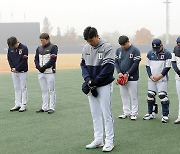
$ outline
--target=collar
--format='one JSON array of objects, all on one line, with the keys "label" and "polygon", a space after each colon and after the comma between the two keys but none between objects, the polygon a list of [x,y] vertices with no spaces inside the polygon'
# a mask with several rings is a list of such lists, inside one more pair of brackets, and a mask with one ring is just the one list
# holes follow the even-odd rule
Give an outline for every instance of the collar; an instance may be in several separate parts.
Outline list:
[{"label": "collar", "polygon": [[105,42],[104,40],[103,42],[103,40],[99,38],[99,41],[97,46],[92,48],[95,49],[96,49],[103,45]]}]

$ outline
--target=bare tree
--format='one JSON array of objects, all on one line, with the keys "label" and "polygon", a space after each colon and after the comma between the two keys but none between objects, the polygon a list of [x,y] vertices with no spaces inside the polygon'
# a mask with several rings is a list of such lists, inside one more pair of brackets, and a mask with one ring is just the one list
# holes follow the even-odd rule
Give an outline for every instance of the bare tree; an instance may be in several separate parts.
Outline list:
[{"label": "bare tree", "polygon": [[134,38],[134,44],[139,45],[143,45],[150,44],[152,42],[153,36],[150,31],[151,30],[149,30],[145,28],[141,28],[140,30],[137,30]]},{"label": "bare tree", "polygon": [[75,28],[67,28],[67,30],[64,36],[63,37],[63,41],[65,44],[76,45],[77,41],[77,34]]},{"label": "bare tree", "polygon": [[46,16],[43,21],[43,27],[42,32],[47,33],[50,35],[51,35],[52,27],[50,23],[48,18]]},{"label": "bare tree", "polygon": [[60,27],[58,25],[57,30],[57,32],[55,36],[51,36],[51,38],[52,42],[56,44],[57,45],[63,44],[61,43],[62,39],[61,32],[60,31]]},{"label": "bare tree", "polygon": [[118,43],[118,39],[120,35],[121,34],[117,31],[115,31],[111,33],[109,32],[107,32],[102,34],[102,38],[106,40],[111,44],[113,45],[117,45]]}]

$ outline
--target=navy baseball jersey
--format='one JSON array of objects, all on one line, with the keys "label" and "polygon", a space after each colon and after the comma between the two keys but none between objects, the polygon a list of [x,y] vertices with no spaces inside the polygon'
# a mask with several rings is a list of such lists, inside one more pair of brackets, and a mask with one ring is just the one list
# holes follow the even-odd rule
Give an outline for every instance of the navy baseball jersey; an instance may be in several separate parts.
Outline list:
[{"label": "navy baseball jersey", "polygon": [[180,76],[179,78],[180,72],[180,46],[176,46],[174,49],[173,53],[172,54],[172,64],[173,68],[176,73],[175,79],[180,80]]},{"label": "navy baseball jersey", "polygon": [[116,69],[118,74],[119,73],[124,73],[122,74],[128,73],[129,75],[129,79],[127,80],[132,81],[137,81],[139,78],[139,64],[141,60],[141,57],[139,49],[137,48],[133,45],[132,45],[128,48],[130,49],[124,50],[123,48],[119,48],[116,50],[115,63]]},{"label": "navy baseball jersey", "polygon": [[168,71],[170,70],[171,66],[171,58],[172,58],[171,54],[167,49],[163,49],[161,52],[157,53],[157,52],[153,50],[149,51],[147,55],[146,68],[149,78],[151,76],[155,76],[160,74],[161,73],[164,77],[159,80],[160,81],[164,80],[164,81],[168,80]]},{"label": "navy baseball jersey", "polygon": [[22,72],[27,72],[28,70],[28,48],[24,45],[20,43],[18,47],[19,48],[9,48],[8,51],[7,58],[11,69],[14,68],[17,70],[15,71]]}]

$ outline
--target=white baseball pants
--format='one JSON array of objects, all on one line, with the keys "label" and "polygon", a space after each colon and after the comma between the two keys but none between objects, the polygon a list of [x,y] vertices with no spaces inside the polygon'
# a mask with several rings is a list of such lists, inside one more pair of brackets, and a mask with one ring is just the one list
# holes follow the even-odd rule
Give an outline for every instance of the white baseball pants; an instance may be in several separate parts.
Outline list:
[{"label": "white baseball pants", "polygon": [[176,80],[176,88],[178,97],[179,105],[179,111],[178,118],[180,118],[180,80]]},{"label": "white baseball pants", "polygon": [[27,72],[21,73],[16,73],[12,72],[12,77],[14,86],[15,94],[15,106],[20,107],[23,105],[26,105],[27,103],[28,98],[27,97]]},{"label": "white baseball pants", "polygon": [[123,107],[124,116],[125,115],[133,115],[137,116],[138,114],[138,81],[128,81],[126,85],[120,85],[120,93],[122,101]]},{"label": "white baseball pants", "polygon": [[90,107],[92,117],[93,121],[94,133],[94,139],[97,141],[103,141],[103,123],[102,118],[104,118],[105,132],[105,142],[108,143],[113,143],[114,134],[114,130],[113,123],[114,123],[112,115],[111,102],[111,97],[113,90],[113,85],[112,83],[105,86],[99,87],[97,88],[98,96],[96,97],[92,96],[88,96]]},{"label": "white baseball pants", "polygon": [[148,80],[148,90],[154,91],[157,92],[162,92],[163,91],[167,93],[168,89],[168,81],[164,81],[154,82],[150,80]]},{"label": "white baseball pants", "polygon": [[[56,97],[55,90],[55,74],[51,74],[39,73],[38,76],[39,81],[42,93],[42,101],[43,101],[42,105],[42,109],[46,111],[46,110],[51,109],[55,110]],[[50,97],[50,104],[48,107],[49,95]]]}]

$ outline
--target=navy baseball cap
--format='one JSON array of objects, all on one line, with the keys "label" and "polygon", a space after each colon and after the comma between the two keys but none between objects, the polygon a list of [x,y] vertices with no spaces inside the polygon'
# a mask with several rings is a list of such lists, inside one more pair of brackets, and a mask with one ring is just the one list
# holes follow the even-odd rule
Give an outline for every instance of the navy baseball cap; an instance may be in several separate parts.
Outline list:
[{"label": "navy baseball cap", "polygon": [[176,41],[178,43],[180,43],[180,37],[178,37]]},{"label": "navy baseball cap", "polygon": [[160,47],[161,47],[162,43],[160,39],[154,39],[152,42],[152,46],[153,50],[158,51],[159,51]]}]

